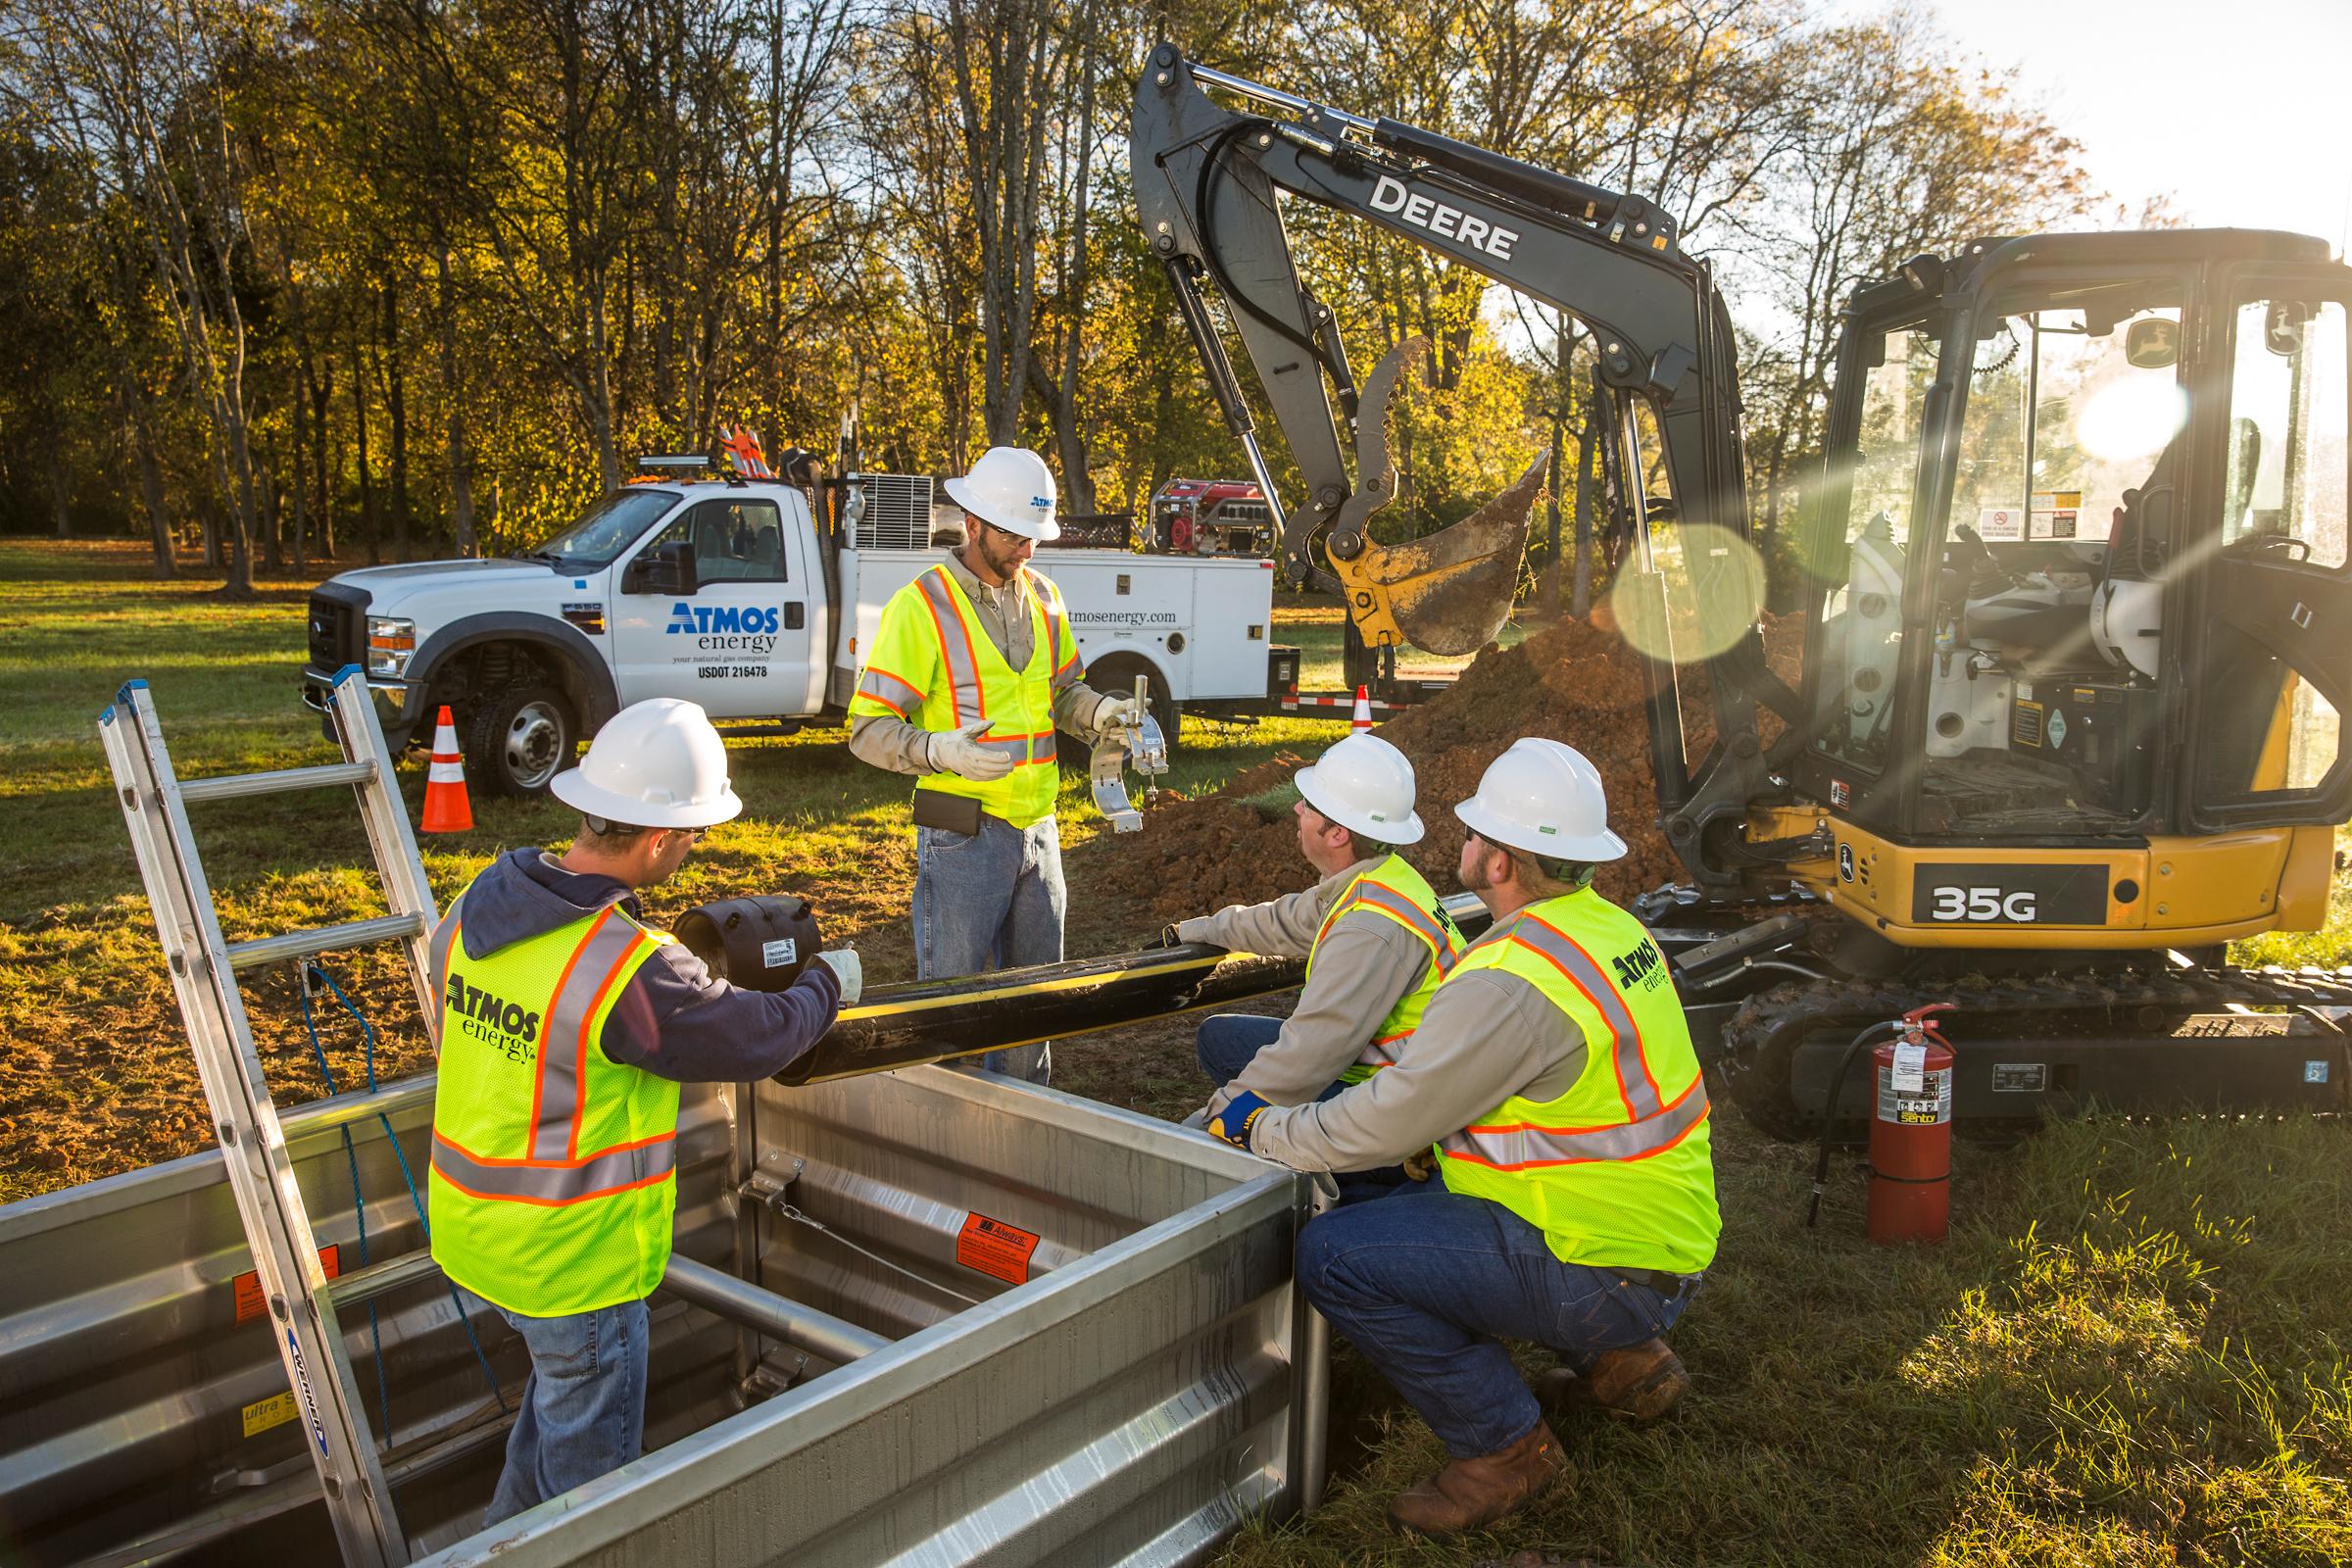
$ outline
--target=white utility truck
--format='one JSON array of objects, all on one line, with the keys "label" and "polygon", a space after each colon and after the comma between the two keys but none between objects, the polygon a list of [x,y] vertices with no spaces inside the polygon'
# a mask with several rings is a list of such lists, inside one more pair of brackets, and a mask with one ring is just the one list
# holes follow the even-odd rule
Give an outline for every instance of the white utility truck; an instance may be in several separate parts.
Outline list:
[{"label": "white utility truck", "polygon": [[[321,585],[310,597],[304,701],[320,710],[337,670],[362,664],[391,745],[429,745],[439,706],[452,707],[471,785],[503,794],[535,793],[573,759],[576,747],[623,706],[654,696],[693,699],[731,734],[786,734],[812,720],[840,720],[890,595],[943,557],[955,534],[934,529],[928,478],[854,473],[813,493],[838,499],[821,524],[803,486],[774,479],[692,478],[634,482],[595,503],[572,526],[521,558],[451,561],[350,570]],[[1272,647],[1272,561],[1140,555],[1123,548],[1044,548],[1031,564],[1059,586],[1096,689],[1129,691],[1146,678],[1155,719],[1173,747],[1183,710],[1224,717],[1282,710],[1278,698],[1297,690],[1298,651]]]}]

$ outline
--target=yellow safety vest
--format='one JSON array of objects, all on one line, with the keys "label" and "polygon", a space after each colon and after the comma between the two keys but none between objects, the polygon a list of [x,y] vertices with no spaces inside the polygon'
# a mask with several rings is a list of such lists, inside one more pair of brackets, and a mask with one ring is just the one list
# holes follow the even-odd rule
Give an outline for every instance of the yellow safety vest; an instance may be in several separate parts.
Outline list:
[{"label": "yellow safety vest", "polygon": [[1306,960],[1305,976],[1310,980],[1324,940],[1344,916],[1361,911],[1389,918],[1407,930],[1430,950],[1430,961],[1419,982],[1395,1004],[1353,1064],[1342,1070],[1341,1081],[1356,1084],[1394,1062],[1401,1046],[1417,1027],[1431,996],[1463,952],[1462,939],[1425,877],[1399,856],[1393,854],[1340,891],[1319,929]]},{"label": "yellow safety vest", "polygon": [[1006,753],[1015,766],[1000,781],[976,782],[946,771],[922,776],[915,787],[977,799],[985,810],[1022,829],[1052,814],[1058,788],[1053,708],[1054,696],[1084,675],[1075,638],[1058,591],[1049,579],[1026,567],[1034,631],[1028,664],[1016,672],[981,628],[977,613],[952,571],[942,564],[926,570],[888,601],[850,708],[852,716],[888,712],[932,732],[951,730],[984,717],[996,722],[982,744]]},{"label": "yellow safety vest", "polygon": [[662,1282],[672,1250],[679,1084],[606,1057],[599,1044],[604,1023],[637,968],[670,937],[642,927],[616,905],[476,960],[464,952],[462,896],[434,931],[430,956],[442,998],[429,1182],[430,1253],[452,1280],[498,1305],[532,1317],[564,1316],[643,1298]]},{"label": "yellow safety vest", "polygon": [[1720,1227],[1710,1153],[1709,1104],[1683,1009],[1659,949],[1637,920],[1588,888],[1518,910],[1471,945],[1451,969],[1448,982],[1484,969],[1501,969],[1529,982],[1565,1014],[1587,1043],[1584,1070],[1567,1092],[1545,1102],[1511,1096],[1490,1113],[1436,1146],[1447,1190],[1496,1201],[1544,1231],[1553,1253],[1565,1262],[1690,1273],[1705,1267],[1715,1255]]}]

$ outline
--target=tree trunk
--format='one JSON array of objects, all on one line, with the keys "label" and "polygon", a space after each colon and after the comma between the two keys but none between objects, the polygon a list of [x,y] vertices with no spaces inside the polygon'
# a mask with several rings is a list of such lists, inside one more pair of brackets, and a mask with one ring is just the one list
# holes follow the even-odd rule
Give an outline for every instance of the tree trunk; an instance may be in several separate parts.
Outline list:
[{"label": "tree trunk", "polygon": [[352,397],[362,520],[368,564],[381,564],[379,520],[370,465],[366,395],[367,376],[364,351],[355,332]]},{"label": "tree trunk", "polygon": [[317,480],[319,549],[320,561],[331,564],[336,556],[332,480],[340,466],[331,444],[329,416],[333,383],[333,365],[331,359],[321,364],[310,381],[314,432],[319,460]]},{"label": "tree trunk", "polygon": [[[293,571],[297,577],[307,579],[308,555],[309,486],[307,396],[298,384],[297,402],[289,421],[292,434],[292,479],[290,493],[293,509],[293,524],[291,532],[291,557]],[[307,374],[300,379],[307,386]]]},{"label": "tree trunk", "polygon": [[273,468],[266,463],[257,464],[256,481],[260,542],[263,550],[263,562],[269,570],[275,572],[282,570],[280,531],[281,523],[281,494]]},{"label": "tree trunk", "polygon": [[151,420],[144,403],[135,391],[127,396],[143,504],[148,516],[152,549],[155,559],[155,576],[160,580],[172,580],[176,575],[176,561],[171,522],[166,507],[161,469],[156,451]]},{"label": "tree trunk", "polygon": [[53,439],[48,445],[46,475],[53,521],[54,537],[59,540],[71,539],[71,483],[63,439]]},{"label": "tree trunk", "polygon": [[[1096,93],[1095,54],[1090,45],[1081,58],[1082,87],[1077,173],[1073,189],[1070,249],[1071,263],[1064,281],[1067,332],[1055,405],[1055,423],[1062,465],[1062,482],[1071,512],[1093,515],[1099,509],[1078,404],[1088,282],[1088,233]],[[1092,7],[1079,19],[1090,39]]]},{"label": "tree trunk", "polygon": [[1564,439],[1565,410],[1555,404],[1550,423],[1551,433],[1546,488],[1547,563],[1543,589],[1543,599],[1548,615],[1555,620],[1560,614],[1564,564],[1562,555],[1560,491],[1564,472]]},{"label": "tree trunk", "polygon": [[405,360],[401,345],[397,279],[387,276],[381,292],[382,314],[383,371],[387,410],[390,422],[394,560],[406,564],[411,558],[411,503],[409,483],[406,409]]},{"label": "tree trunk", "polygon": [[447,451],[456,555],[468,558],[476,553],[474,506],[472,490],[473,465],[464,409],[464,379],[457,335],[455,288],[448,250],[444,245],[436,254],[443,391],[447,409]]},{"label": "tree trunk", "polygon": [[1575,512],[1575,562],[1572,613],[1580,619],[1590,615],[1592,591],[1592,517],[1594,490],[1592,475],[1600,457],[1597,447],[1598,419],[1589,415],[1580,442]]}]

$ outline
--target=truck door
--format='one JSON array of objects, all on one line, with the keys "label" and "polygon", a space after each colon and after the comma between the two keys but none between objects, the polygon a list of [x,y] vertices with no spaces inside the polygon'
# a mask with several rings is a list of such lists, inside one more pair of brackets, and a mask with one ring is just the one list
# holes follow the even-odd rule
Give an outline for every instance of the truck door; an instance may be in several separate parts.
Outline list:
[{"label": "truck door", "polygon": [[794,581],[798,553],[785,539],[784,518],[776,499],[749,494],[720,496],[701,501],[641,546],[617,577],[625,590],[637,587],[630,562],[650,559],[665,544],[692,544],[698,584],[692,596],[626,591],[614,595],[615,675],[623,704],[657,696],[697,701],[714,717],[766,716],[800,711],[808,677],[808,585]]},{"label": "truck door", "polygon": [[2352,812],[2352,759],[2344,747],[2343,714],[2352,705],[2352,564],[2347,561],[2348,360],[2352,360],[2352,326],[2341,273],[2305,279],[2266,270],[2239,272],[2218,291],[2209,386],[2226,382],[2227,416],[2202,444],[2220,485],[2199,485],[2203,495],[2218,494],[2221,514],[2193,625],[2197,631],[2192,820],[2212,829],[2343,822]]}]

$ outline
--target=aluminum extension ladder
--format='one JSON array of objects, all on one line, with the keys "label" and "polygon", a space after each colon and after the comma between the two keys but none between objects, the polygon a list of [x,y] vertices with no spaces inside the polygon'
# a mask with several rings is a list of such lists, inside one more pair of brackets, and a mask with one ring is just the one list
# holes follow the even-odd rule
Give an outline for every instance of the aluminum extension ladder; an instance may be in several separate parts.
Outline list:
[{"label": "aluminum extension ladder", "polygon": [[[341,763],[181,781],[174,773],[146,682],[126,683],[98,721],[117,789],[288,1379],[314,1442],[310,1446],[344,1560],[351,1565],[402,1565],[411,1556],[343,1346],[343,1336],[236,980],[237,971],[374,943],[400,943],[426,1016],[437,1004],[429,979],[428,939],[439,916],[397,787],[391,757],[361,671],[354,665],[337,676],[329,709],[345,759]],[[232,944],[224,940],[189,823],[188,803],[340,786],[354,788],[390,913],[380,917]]]}]

